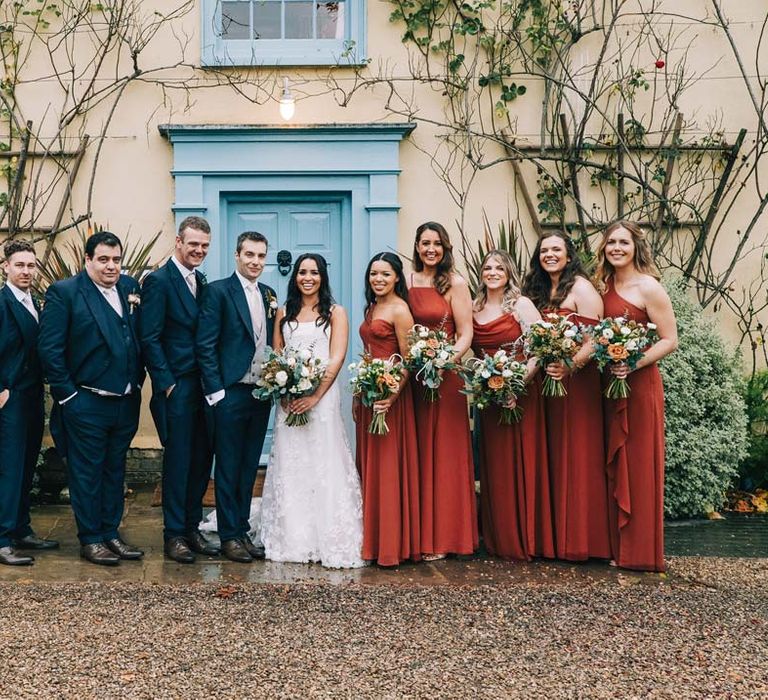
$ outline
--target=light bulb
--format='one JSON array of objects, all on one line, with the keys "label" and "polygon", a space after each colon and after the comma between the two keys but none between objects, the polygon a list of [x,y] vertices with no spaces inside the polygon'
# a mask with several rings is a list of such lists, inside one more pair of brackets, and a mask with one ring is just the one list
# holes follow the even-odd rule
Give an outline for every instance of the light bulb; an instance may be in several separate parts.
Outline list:
[{"label": "light bulb", "polygon": [[288,78],[283,78],[284,84],[282,94],[279,103],[279,111],[283,120],[288,121],[295,115],[295,100],[290,90]]}]

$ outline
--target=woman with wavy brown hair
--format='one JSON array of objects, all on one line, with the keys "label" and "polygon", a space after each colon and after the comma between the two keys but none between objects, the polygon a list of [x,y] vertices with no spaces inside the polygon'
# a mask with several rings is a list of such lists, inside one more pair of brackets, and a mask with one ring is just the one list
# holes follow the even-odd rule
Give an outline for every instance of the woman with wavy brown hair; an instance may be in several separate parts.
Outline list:
[{"label": "woman with wavy brown hair", "polygon": [[[414,383],[414,402],[419,450],[421,513],[421,542],[425,560],[442,559],[448,554],[472,554],[478,545],[473,461],[466,398],[461,392],[464,384],[456,372],[445,372],[438,400],[429,401],[418,383]],[[409,279],[409,303],[416,323],[435,329],[442,327],[454,342],[456,362],[470,349],[472,338],[472,302],[467,282],[453,270],[452,246],[446,229],[440,223],[428,222],[418,227],[415,238],[412,264],[414,270]]]},{"label": "woman with wavy brown hair", "polygon": [[[548,375],[563,382],[568,394],[563,397],[547,397],[545,405],[557,557],[564,560],[579,561],[594,558],[611,559],[609,532],[608,495],[605,471],[605,453],[603,441],[595,438],[603,433],[603,413],[600,375],[594,363],[590,361],[592,345],[589,336],[569,367],[560,362],[550,364],[544,369]],[[533,253],[523,292],[530,297],[542,314],[556,313],[584,326],[593,326],[603,313],[602,299],[587,277],[572,239],[568,234],[559,231],[546,234],[540,238]]]},{"label": "woman with wavy brown hair", "polygon": [[670,299],[660,282],[650,248],[641,229],[630,221],[615,221],[606,228],[597,251],[596,285],[603,295],[604,311],[607,317],[623,316],[642,324],[656,323],[659,340],[648,349],[632,371],[623,363],[609,365],[609,370],[614,376],[627,379],[631,392],[627,399],[604,399],[611,538],[615,563],[622,568],[664,572],[663,506],[664,486],[664,393],[657,362],[677,348],[677,326]]},{"label": "woman with wavy brown hair", "polygon": [[[555,556],[552,521],[552,508],[544,409],[536,360],[528,361],[526,378],[527,392],[519,401],[511,401],[506,408],[514,408],[518,403],[523,413],[519,423],[502,424],[500,408],[492,405],[481,411],[477,421],[480,437],[480,497],[483,541],[489,553],[506,559],[525,560],[538,556],[551,558]],[[506,251],[492,250],[484,257],[480,267],[481,280],[474,304],[473,333],[472,346],[476,356],[492,355],[502,348],[509,350],[520,346],[524,327],[540,319],[540,314],[530,299],[521,295],[511,257]],[[524,361],[524,357],[518,353],[518,361]]]}]

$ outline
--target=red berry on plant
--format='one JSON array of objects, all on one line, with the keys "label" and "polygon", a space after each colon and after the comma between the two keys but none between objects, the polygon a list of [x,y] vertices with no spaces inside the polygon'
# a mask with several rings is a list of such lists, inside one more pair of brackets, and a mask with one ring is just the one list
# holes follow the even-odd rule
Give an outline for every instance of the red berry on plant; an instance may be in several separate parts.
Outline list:
[{"label": "red berry on plant", "polygon": [[655,61],[655,66],[657,69],[661,69],[664,68],[665,64],[665,61],[660,59]]}]

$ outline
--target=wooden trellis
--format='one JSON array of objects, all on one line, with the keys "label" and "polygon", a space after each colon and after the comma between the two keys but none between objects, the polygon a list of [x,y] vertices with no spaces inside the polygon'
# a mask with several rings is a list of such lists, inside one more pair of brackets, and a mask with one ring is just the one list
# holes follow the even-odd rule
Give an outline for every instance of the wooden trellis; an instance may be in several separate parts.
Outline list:
[{"label": "wooden trellis", "polygon": [[[590,222],[585,219],[578,178],[577,161],[567,159],[573,152],[565,114],[559,114],[559,123],[562,146],[531,145],[515,146],[510,134],[503,134],[508,141],[506,148],[524,204],[538,237],[548,230],[580,231],[585,237],[591,231],[601,230],[606,224],[599,222]],[[747,133],[747,129],[742,128],[733,144],[708,145],[678,144],[683,122],[683,115],[678,112],[672,128],[663,134],[659,144],[628,144],[625,137],[624,114],[617,115],[617,145],[599,144],[590,144],[589,151],[600,153],[615,153],[617,166],[616,209],[619,219],[625,215],[625,186],[624,177],[625,157],[628,152],[659,152],[668,147],[678,152],[717,152],[725,157],[724,167],[703,221],[687,220],[681,221],[665,215],[669,213],[668,197],[674,171],[675,155],[670,153],[666,163],[665,174],[660,193],[660,201],[654,221],[637,221],[640,226],[659,232],[664,228],[673,229],[700,228],[700,234],[696,239],[693,261],[703,248],[708,233],[719,210],[727,184]],[[542,155],[557,154],[567,163],[572,198],[576,204],[577,221],[542,221],[520,167],[521,154],[538,154]]]}]

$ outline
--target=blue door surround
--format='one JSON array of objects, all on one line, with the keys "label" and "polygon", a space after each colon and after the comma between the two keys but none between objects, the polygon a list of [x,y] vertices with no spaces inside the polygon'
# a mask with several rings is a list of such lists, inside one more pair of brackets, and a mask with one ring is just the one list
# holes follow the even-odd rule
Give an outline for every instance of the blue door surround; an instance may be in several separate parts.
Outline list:
[{"label": "blue door surround", "polygon": [[359,347],[356,330],[362,320],[364,290],[362,277],[368,260],[374,252],[397,249],[399,144],[416,126],[408,123],[300,126],[162,125],[158,129],[173,145],[173,174],[175,181],[175,202],[173,206],[177,224],[188,215],[204,216],[212,225],[212,245],[204,267],[210,280],[220,278],[231,272],[233,251],[228,249],[227,214],[228,204],[254,195],[260,198],[283,197],[303,193],[341,197],[348,202],[348,221],[344,227],[346,240],[342,240],[343,268],[348,271],[337,294],[340,299],[350,299],[350,350],[355,355]]}]

